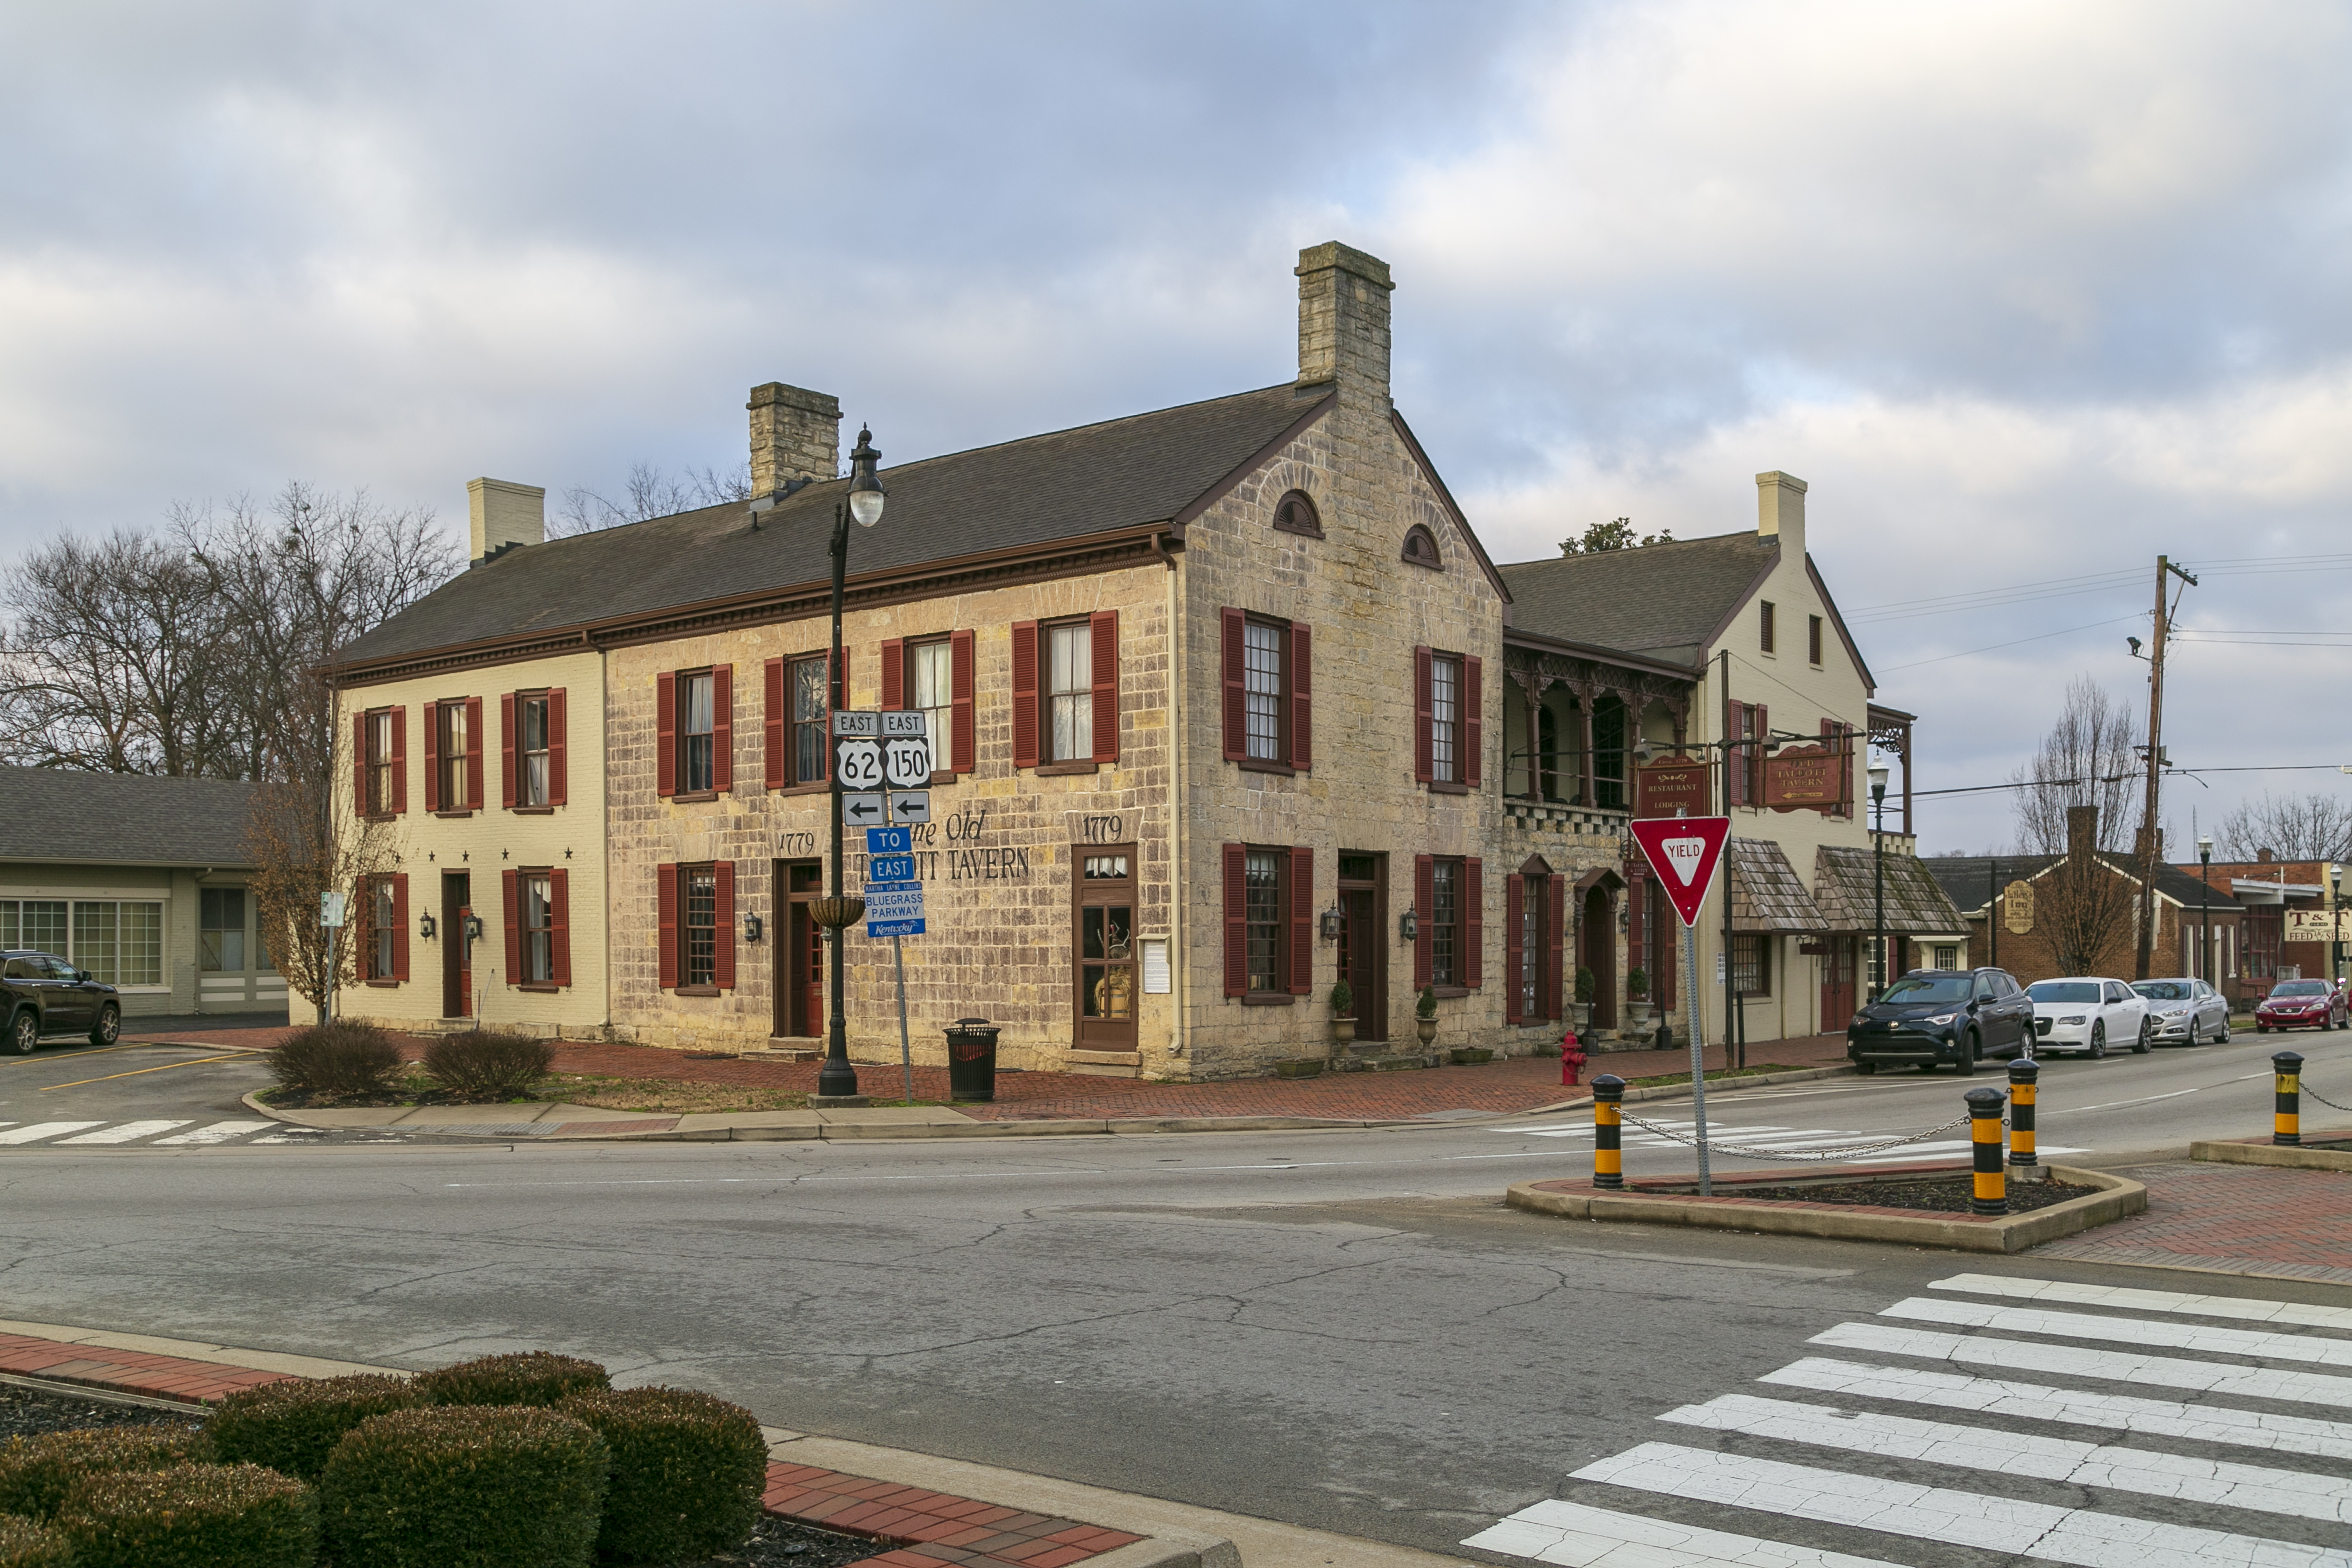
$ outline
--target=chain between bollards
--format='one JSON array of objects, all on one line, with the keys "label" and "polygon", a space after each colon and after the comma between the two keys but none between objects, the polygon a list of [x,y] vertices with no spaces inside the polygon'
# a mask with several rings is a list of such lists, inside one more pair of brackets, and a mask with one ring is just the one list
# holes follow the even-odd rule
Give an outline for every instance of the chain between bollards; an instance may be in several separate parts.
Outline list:
[{"label": "chain between bollards", "polygon": [[1625,1082],[1614,1074],[1602,1074],[1592,1082],[1594,1121],[1594,1164],[1593,1185],[1599,1189],[1622,1190],[1621,1106]]},{"label": "chain between bollards", "polygon": [[2002,1129],[2003,1094],[1995,1089],[1982,1088],[1969,1090],[1964,1097],[1970,1115],[1973,1163],[1973,1187],[1970,1213],[1979,1215],[2000,1215],[2008,1213]]},{"label": "chain between bollards", "polygon": [[2299,1145],[2299,1073],[2305,1058],[2297,1052],[2282,1051],[2272,1057],[2274,1072],[2274,1129],[2273,1142],[2273,1145]]},{"label": "chain between bollards", "polygon": [[2035,1142],[2035,1109],[2038,1078],[2038,1064],[2028,1057],[2013,1060],[2009,1066],[2011,1143],[2008,1162],[2011,1166],[2031,1168],[2038,1164]]}]

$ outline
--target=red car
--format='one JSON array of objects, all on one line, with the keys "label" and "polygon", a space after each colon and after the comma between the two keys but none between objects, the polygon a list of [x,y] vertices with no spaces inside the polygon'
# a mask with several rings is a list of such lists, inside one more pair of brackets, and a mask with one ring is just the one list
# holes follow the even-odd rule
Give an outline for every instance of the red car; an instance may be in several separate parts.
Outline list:
[{"label": "red car", "polygon": [[2279,982],[2255,1010],[2257,1033],[2301,1027],[2326,1029],[2352,1027],[2352,1011],[2343,992],[2326,980],[2311,979]]}]

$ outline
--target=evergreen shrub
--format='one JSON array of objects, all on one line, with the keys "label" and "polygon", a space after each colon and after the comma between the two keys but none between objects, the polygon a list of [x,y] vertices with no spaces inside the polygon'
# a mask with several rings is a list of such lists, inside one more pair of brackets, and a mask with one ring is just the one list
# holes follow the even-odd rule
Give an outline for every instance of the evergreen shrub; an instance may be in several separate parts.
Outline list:
[{"label": "evergreen shrub", "polygon": [[404,1071],[398,1047],[389,1034],[370,1025],[340,1021],[299,1030],[268,1053],[267,1064],[280,1088],[290,1090],[341,1095],[377,1097],[391,1094]]},{"label": "evergreen shrub", "polygon": [[688,1559],[698,1561],[740,1549],[750,1538],[760,1516],[767,1468],[767,1444],[751,1412],[705,1393],[670,1388],[650,1387],[583,1393],[565,1398],[555,1409],[596,1429],[611,1450],[612,1465],[596,1544],[600,1559],[622,1564],[666,1564]]},{"label": "evergreen shrub", "polygon": [[318,1518],[315,1496],[304,1483],[261,1466],[189,1463],[163,1469],[86,1476],[74,1485],[58,1516],[58,1528],[73,1542],[75,1568],[311,1568],[318,1552]]},{"label": "evergreen shrub", "polygon": [[388,1413],[372,1417],[346,1435],[329,1458],[320,1486],[322,1534],[329,1559],[340,1568],[584,1568],[592,1560],[610,1452],[595,1431],[569,1416],[537,1408],[445,1405]]},{"label": "evergreen shrub", "polygon": [[210,1447],[202,1433],[185,1428],[152,1426],[72,1430],[10,1438],[0,1449],[0,1512],[46,1521],[53,1518],[76,1482],[89,1476],[121,1471],[154,1470],[209,1458]]},{"label": "evergreen shrub", "polygon": [[71,1568],[74,1560],[70,1542],[64,1534],[26,1518],[0,1514],[0,1568]]},{"label": "evergreen shrub", "polygon": [[431,1398],[410,1381],[376,1373],[315,1380],[288,1380],[237,1392],[226,1397],[212,1414],[205,1428],[219,1463],[256,1463],[310,1482],[316,1482],[331,1451],[346,1433],[373,1415],[429,1404]]},{"label": "evergreen shrub", "polygon": [[606,1369],[593,1362],[541,1351],[484,1356],[419,1374],[414,1384],[430,1403],[453,1405],[551,1405],[571,1394],[610,1388]]},{"label": "evergreen shrub", "polygon": [[500,1101],[526,1094],[551,1070],[554,1057],[553,1048],[542,1040],[518,1034],[488,1030],[473,1030],[438,1037],[427,1046],[422,1062],[427,1075],[450,1093],[471,1100]]}]

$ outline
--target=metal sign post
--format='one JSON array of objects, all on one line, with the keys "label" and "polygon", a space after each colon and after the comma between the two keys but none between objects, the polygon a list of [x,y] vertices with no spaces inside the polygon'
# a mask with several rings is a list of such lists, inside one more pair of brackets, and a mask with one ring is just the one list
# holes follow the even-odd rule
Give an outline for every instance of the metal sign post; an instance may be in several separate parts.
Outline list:
[{"label": "metal sign post", "polygon": [[896,973],[898,1007],[902,1046],[902,1066],[904,1076],[905,1098],[911,1106],[915,1099],[911,1065],[911,1058],[903,962],[902,938],[894,935],[892,939],[894,962]]}]

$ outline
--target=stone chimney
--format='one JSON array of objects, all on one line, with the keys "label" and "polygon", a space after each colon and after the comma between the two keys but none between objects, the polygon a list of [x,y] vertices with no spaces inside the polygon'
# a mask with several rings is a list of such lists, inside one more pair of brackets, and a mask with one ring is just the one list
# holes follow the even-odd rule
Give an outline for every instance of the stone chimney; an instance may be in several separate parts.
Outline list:
[{"label": "stone chimney", "polygon": [[1336,383],[1342,405],[1364,409],[1385,419],[1390,411],[1391,294],[1393,287],[1388,264],[1378,258],[1335,241],[1301,250],[1296,272],[1299,279],[1299,385],[1303,387]]},{"label": "stone chimney", "polygon": [[776,382],[751,388],[749,400],[751,493],[755,498],[782,490],[793,481],[828,481],[838,475],[841,412],[838,399],[831,395]]},{"label": "stone chimney", "polygon": [[1809,487],[1805,481],[1778,469],[1755,476],[1759,494],[1759,531],[1760,539],[1780,541],[1783,561],[1801,563],[1805,559],[1805,497]]},{"label": "stone chimney", "polygon": [[2266,847],[2258,848],[2257,857],[2257,862],[2266,864],[2274,862],[2275,853],[2273,849]]},{"label": "stone chimney", "polygon": [[2098,808],[2093,805],[2073,805],[2066,809],[2066,851],[2069,863],[2079,865],[2085,863],[2095,849],[2096,844]]},{"label": "stone chimney", "polygon": [[479,477],[468,482],[470,563],[478,565],[513,546],[537,545],[544,542],[544,488]]}]

